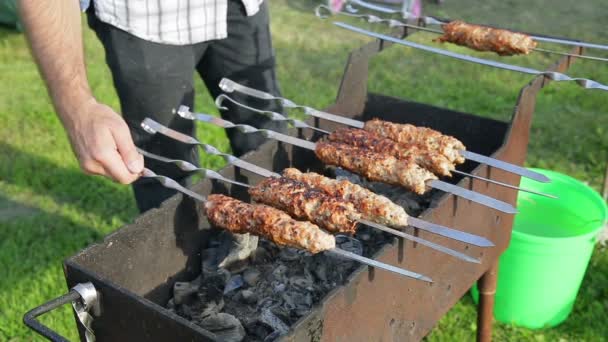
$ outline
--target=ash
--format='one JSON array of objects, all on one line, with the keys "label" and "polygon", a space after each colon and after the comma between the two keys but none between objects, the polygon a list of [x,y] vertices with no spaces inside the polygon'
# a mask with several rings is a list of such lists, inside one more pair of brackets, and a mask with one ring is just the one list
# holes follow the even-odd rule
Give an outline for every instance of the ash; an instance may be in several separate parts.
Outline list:
[{"label": "ash", "polygon": [[[174,288],[174,296],[167,305],[170,310],[214,333],[223,341],[274,341],[286,334],[292,325],[305,316],[333,289],[346,283],[349,276],[361,265],[352,261],[324,253],[313,255],[307,252],[291,248],[279,248],[273,243],[260,238],[258,247],[248,261],[234,266],[229,270],[218,267],[222,246],[221,242],[212,242],[202,253],[202,275],[190,282],[176,282]],[[421,197],[394,186],[367,181],[347,171],[336,169],[333,174],[339,179],[348,179],[390,199],[403,206],[410,215],[418,216],[432,201],[435,195]],[[337,235],[336,240],[338,247],[370,258],[385,245],[393,241],[393,237],[377,230],[362,226],[353,237]]]}]

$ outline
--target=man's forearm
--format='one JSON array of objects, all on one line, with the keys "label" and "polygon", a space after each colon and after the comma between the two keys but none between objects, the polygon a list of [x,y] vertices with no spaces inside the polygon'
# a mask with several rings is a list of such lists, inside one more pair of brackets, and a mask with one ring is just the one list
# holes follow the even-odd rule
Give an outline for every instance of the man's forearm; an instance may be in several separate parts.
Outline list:
[{"label": "man's forearm", "polygon": [[35,60],[46,83],[57,112],[64,123],[69,125],[70,117],[77,114],[79,105],[93,98],[87,80],[83,50],[81,17],[78,0],[20,0],[20,13]]}]

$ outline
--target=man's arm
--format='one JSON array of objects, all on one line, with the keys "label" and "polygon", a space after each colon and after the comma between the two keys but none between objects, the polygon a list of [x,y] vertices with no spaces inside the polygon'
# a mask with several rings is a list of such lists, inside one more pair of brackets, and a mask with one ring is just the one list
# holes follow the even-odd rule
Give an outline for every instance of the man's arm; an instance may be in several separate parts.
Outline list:
[{"label": "man's arm", "polygon": [[87,173],[108,176],[119,182],[127,184],[134,181],[143,168],[143,158],[136,150],[128,127],[122,117],[107,106],[96,101],[91,92],[87,79],[83,49],[81,17],[78,0],[20,0],[19,5],[21,17],[34,58],[45,81],[56,111],[66,129],[73,149],[82,169]]}]

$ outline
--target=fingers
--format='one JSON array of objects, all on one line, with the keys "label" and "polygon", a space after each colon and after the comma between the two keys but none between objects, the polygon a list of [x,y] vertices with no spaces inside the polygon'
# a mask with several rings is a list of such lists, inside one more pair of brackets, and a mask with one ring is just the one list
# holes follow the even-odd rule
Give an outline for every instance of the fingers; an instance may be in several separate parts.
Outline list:
[{"label": "fingers", "polygon": [[[134,173],[129,170],[128,167],[119,151],[118,147],[119,143],[124,145],[126,142],[118,142],[113,132],[116,131],[110,126],[100,129],[95,132],[94,142],[92,145],[88,155],[85,159],[82,164],[83,169],[89,173],[106,176],[115,180],[123,184],[129,184],[139,178],[139,173]],[[133,146],[136,156],[135,163],[140,162],[143,170],[143,160],[139,161],[137,159],[139,155]]]},{"label": "fingers", "polygon": [[139,174],[143,171],[144,165],[143,157],[136,149],[127,125],[123,121],[122,124],[113,128],[112,133],[118,151],[124,163],[132,174]]},{"label": "fingers", "polygon": [[143,157],[137,152],[128,127],[124,120],[108,106],[93,101],[86,107],[82,108],[82,115],[74,116],[67,127],[73,149],[79,160],[82,168],[86,173],[107,176],[118,182],[125,184],[131,183],[137,179],[144,168]]},{"label": "fingers", "polygon": [[106,175],[108,175],[115,180],[123,184],[129,184],[136,180],[139,176],[138,174],[134,174],[129,171],[121,156],[117,150],[112,150],[107,152],[102,156],[100,157],[99,162],[103,165]]}]

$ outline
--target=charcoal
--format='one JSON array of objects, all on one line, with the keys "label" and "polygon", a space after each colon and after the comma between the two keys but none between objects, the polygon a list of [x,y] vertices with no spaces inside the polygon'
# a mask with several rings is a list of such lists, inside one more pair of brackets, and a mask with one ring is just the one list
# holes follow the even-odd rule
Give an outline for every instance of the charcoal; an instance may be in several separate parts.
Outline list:
[{"label": "charcoal", "polygon": [[313,281],[312,279],[308,277],[298,276],[294,276],[289,279],[290,286],[291,285],[297,288],[305,290],[310,290],[312,289]]},{"label": "charcoal", "polygon": [[246,270],[245,270],[243,274],[243,278],[245,282],[249,286],[255,286],[257,283],[259,279],[261,274],[260,271],[254,268],[250,268]]},{"label": "charcoal", "polygon": [[251,290],[247,289],[240,292],[240,294],[241,300],[245,303],[249,304],[253,304],[257,303],[258,298],[255,292],[254,292]]},{"label": "charcoal", "polygon": [[243,340],[245,336],[245,330],[238,319],[232,315],[225,313],[217,313],[204,318],[197,323],[203,328],[217,335],[220,341],[229,342],[239,342]]},{"label": "charcoal", "polygon": [[[171,310],[211,331],[223,333],[226,324],[227,339],[239,337],[247,341],[275,341],[288,332],[290,326],[307,314],[326,297],[328,293],[345,282],[348,277],[360,264],[344,258],[326,253],[313,254],[292,248],[281,247],[264,239],[260,239],[250,258],[234,261],[229,268],[218,267],[220,263],[225,260],[235,242],[228,234],[222,234],[220,238],[210,241],[207,248],[201,251],[203,261],[201,266],[202,276],[197,280],[198,290],[194,295],[191,302],[178,304],[179,299],[173,298]],[[338,178],[346,178],[383,195],[404,206],[406,211],[415,217],[432,202],[432,195],[419,196],[406,192],[401,188],[367,181],[348,172],[337,169]],[[370,258],[385,245],[395,240],[393,236],[361,224],[354,236],[340,235],[336,237],[337,247]],[[234,320],[240,321],[240,327],[236,324]],[[219,340],[226,340],[223,335]]]},{"label": "charcoal", "polygon": [[242,287],[245,283],[244,278],[240,275],[235,275],[230,278],[227,282],[223,292],[225,294],[227,294]]},{"label": "charcoal", "polygon": [[300,312],[305,312],[309,311],[312,306],[312,298],[309,293],[290,291],[282,294],[282,298],[284,301],[284,308],[291,310],[296,310]]},{"label": "charcoal", "polygon": [[355,254],[362,255],[363,251],[363,249],[362,245],[360,241],[354,238],[344,235],[340,235],[336,236],[336,243],[338,247],[344,250],[351,252]]},{"label": "charcoal", "polygon": [[289,329],[289,327],[278,317],[270,310],[268,309],[264,309],[266,310],[263,310],[260,316],[261,321],[269,326],[281,334],[286,334]]},{"label": "charcoal", "polygon": [[299,251],[296,249],[287,247],[282,250],[279,254],[279,258],[282,260],[287,261],[293,261],[299,259],[300,257]]}]

